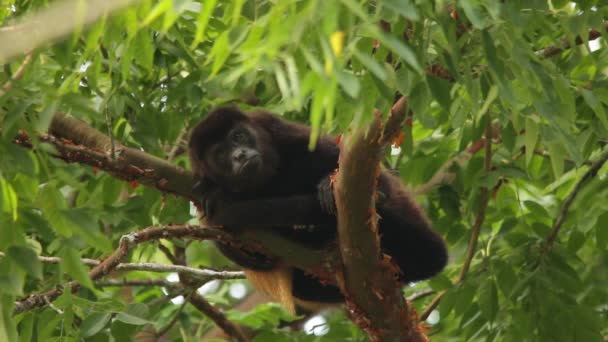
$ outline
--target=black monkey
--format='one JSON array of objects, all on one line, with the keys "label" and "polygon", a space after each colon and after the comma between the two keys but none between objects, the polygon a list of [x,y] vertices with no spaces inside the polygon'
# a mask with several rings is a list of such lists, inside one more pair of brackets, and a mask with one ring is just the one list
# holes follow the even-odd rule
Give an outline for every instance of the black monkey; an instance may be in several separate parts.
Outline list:
[{"label": "black monkey", "polygon": [[[310,128],[304,125],[293,123],[263,111],[244,113],[233,107],[223,107],[210,112],[191,132],[189,147],[191,166],[197,182],[195,191],[201,195],[205,213],[210,224],[221,225],[227,229],[258,228],[269,229],[312,248],[323,248],[334,242],[336,235],[336,219],[334,213],[334,201],[329,176],[338,166],[339,149],[334,139],[327,136],[320,137],[314,150],[308,150]],[[429,222],[421,209],[404,190],[398,179],[386,171],[382,171],[378,179],[379,198],[375,206],[380,217],[379,227],[382,250],[392,257],[401,269],[400,281],[404,283],[429,278],[442,270],[447,261],[447,252],[443,239],[431,229]],[[336,287],[322,284],[299,269],[283,265],[277,258],[235,248],[218,242],[219,248],[227,257],[246,269],[248,278],[258,287],[274,296],[291,309],[294,302],[335,303],[343,301],[342,295]]]}]

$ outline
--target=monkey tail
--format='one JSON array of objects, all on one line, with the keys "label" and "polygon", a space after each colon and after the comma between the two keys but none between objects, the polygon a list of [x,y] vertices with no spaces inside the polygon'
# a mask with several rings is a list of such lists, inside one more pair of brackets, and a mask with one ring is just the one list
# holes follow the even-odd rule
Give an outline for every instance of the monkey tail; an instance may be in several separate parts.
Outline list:
[{"label": "monkey tail", "polygon": [[290,268],[285,266],[281,266],[273,270],[267,271],[256,271],[248,269],[244,270],[244,272],[248,280],[253,284],[255,288],[261,291],[270,297],[283,305],[283,306],[290,314],[295,315],[295,304],[292,292],[292,272]]}]

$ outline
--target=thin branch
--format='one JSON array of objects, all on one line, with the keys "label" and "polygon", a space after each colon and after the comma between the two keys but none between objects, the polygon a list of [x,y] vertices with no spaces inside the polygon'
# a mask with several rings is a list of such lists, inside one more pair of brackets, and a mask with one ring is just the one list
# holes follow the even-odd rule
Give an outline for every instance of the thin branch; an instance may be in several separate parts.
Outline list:
[{"label": "thin branch", "polygon": [[175,312],[173,317],[169,323],[164,327],[159,330],[156,334],[157,337],[160,337],[166,334],[175,324],[178,320],[180,315],[183,311],[186,305],[188,304],[189,300],[188,300],[192,294],[191,292],[190,295],[186,297],[183,303],[182,303],[176,312]]},{"label": "thin branch", "polygon": [[407,301],[410,302],[416,301],[427,297],[431,295],[436,293],[436,291],[435,290],[427,289],[428,290],[423,290],[415,293],[407,297]]},{"label": "thin branch", "polygon": [[[140,231],[124,235],[120,239],[118,248],[107,258],[96,266],[89,272],[89,276],[93,281],[106,275],[117,267],[120,262],[129,252],[136,245],[143,242],[164,238],[174,238],[187,237],[199,239],[231,239],[223,231],[207,227],[201,227],[186,225],[181,225],[177,226],[150,227]],[[22,300],[16,302],[14,307],[13,314],[18,314],[28,310],[46,305],[47,301],[52,302],[63,293],[63,288],[69,288],[73,291],[78,290],[82,285],[76,281],[72,281],[63,286],[54,288],[38,294],[33,294]]]},{"label": "thin branch", "polygon": [[183,285],[178,282],[172,282],[162,278],[157,279],[109,279],[97,280],[93,283],[99,287],[132,287],[136,286],[143,287],[155,287],[155,286],[171,288],[176,289],[183,289]]},{"label": "thin branch", "polygon": [[174,144],[169,151],[167,155],[167,160],[171,162],[172,161],[177,157],[179,152],[184,150],[184,142],[188,136],[189,130],[187,123],[182,129],[177,138]]},{"label": "thin branch", "polygon": [[[197,277],[203,278],[220,279],[244,279],[245,277],[243,272],[239,271],[219,271],[207,269],[202,269],[178,265],[171,265],[152,263],[118,263],[114,269],[121,271],[143,271],[160,273],[171,272],[187,274]],[[53,264],[57,264],[61,262],[61,258],[57,257],[39,256],[38,258],[41,262]],[[90,266],[96,266],[101,263],[99,260],[83,258],[79,260],[85,265]],[[0,252],[0,258],[5,256],[4,252]]]},{"label": "thin branch", "polygon": [[608,149],[595,161],[583,176],[577,183],[573,190],[571,191],[562,204],[561,208],[558,215],[546,240],[542,255],[549,253],[552,249],[555,241],[562,226],[566,219],[570,207],[578,194],[585,184],[594,177],[608,159]]},{"label": "thin branch", "polygon": [[10,79],[5,82],[0,88],[0,97],[1,97],[13,88],[15,82],[21,79],[23,76],[27,67],[29,66],[33,59],[33,54],[34,53],[30,52],[26,54],[24,59],[22,63]]},{"label": "thin branch", "polygon": [[196,277],[216,279],[244,279],[245,277],[244,273],[240,271],[218,271],[206,269],[201,269],[178,265],[170,265],[151,263],[124,263],[119,265],[114,269],[119,270],[128,270],[132,271],[136,270],[140,271],[157,272],[172,272],[188,274]]},{"label": "thin branch", "polygon": [[461,164],[467,161],[485,146],[486,139],[483,138],[474,142],[462,152],[451,158],[446,161],[431,178],[429,181],[414,188],[412,191],[414,195],[422,195],[427,193],[436,187],[442,184],[451,182],[454,177],[450,172],[450,168],[455,164]]},{"label": "thin branch", "polygon": [[205,298],[201,296],[197,293],[193,292],[188,301],[201,312],[208,317],[227,334],[240,342],[246,342],[250,340],[241,330],[241,329],[232,322],[226,318],[224,314],[208,302]]},{"label": "thin branch", "polygon": [[180,264],[177,259],[173,253],[170,249],[170,248],[166,246],[159,242],[157,246],[160,251],[174,264]]},{"label": "thin branch", "polygon": [[[482,225],[485,220],[485,216],[489,201],[489,189],[485,186],[480,189],[480,206],[473,225],[469,242],[464,262],[460,273],[456,282],[456,284],[461,284],[465,279],[468,273],[471,264],[477,250],[477,245]],[[484,171],[487,176],[491,171],[492,147],[491,141],[492,133],[492,126],[490,117],[488,117],[485,133],[485,140]],[[430,314],[437,306],[447,291],[443,290],[437,295],[420,316],[420,320],[426,320]]]},{"label": "thin branch", "polygon": [[[552,46],[535,52],[535,54],[541,58],[549,58],[559,54],[565,50],[571,48],[572,46],[570,42],[567,38],[562,38],[560,44],[562,46]],[[594,40],[602,36],[602,32],[592,29],[588,31],[588,36],[586,40],[579,36],[576,37],[574,43],[576,45],[580,45],[586,42]],[[608,30],[608,22],[603,22],[604,30]]]}]

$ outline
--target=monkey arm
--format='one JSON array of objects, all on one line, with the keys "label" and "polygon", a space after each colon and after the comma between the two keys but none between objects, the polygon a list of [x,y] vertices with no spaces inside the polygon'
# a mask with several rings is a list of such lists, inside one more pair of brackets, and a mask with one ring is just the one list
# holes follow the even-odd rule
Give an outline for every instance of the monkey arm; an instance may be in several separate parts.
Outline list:
[{"label": "monkey arm", "polygon": [[228,228],[261,227],[285,227],[291,229],[297,228],[297,226],[331,226],[335,227],[335,216],[322,212],[318,197],[314,195],[294,195],[296,196],[247,200],[223,203],[219,205],[215,213],[210,219],[210,223],[224,226]]},{"label": "monkey arm", "polygon": [[420,207],[405,190],[401,185],[399,179],[387,172],[383,172],[378,179],[378,190],[386,194],[385,198],[377,204],[377,211],[380,217],[380,227],[382,248],[400,266],[402,273],[400,279],[405,283],[429,278],[441,271],[447,262],[447,250],[444,242],[440,235],[433,230],[430,222]]}]

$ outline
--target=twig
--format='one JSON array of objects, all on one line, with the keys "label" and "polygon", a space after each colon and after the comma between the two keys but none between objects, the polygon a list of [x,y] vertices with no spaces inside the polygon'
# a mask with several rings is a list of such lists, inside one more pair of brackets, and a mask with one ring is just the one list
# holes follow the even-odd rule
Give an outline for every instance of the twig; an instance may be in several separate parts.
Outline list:
[{"label": "twig", "polygon": [[449,171],[453,164],[461,164],[468,160],[485,146],[486,139],[483,138],[473,143],[462,152],[446,161],[431,178],[429,181],[414,188],[412,191],[414,195],[421,195],[429,192],[436,187],[444,183],[452,181],[453,177]]},{"label": "twig", "polygon": [[182,289],[183,285],[178,282],[172,282],[165,279],[160,278],[158,279],[109,279],[97,280],[93,283],[99,287],[129,287],[134,286],[149,287],[158,286],[177,289]]},{"label": "twig", "polygon": [[[187,237],[199,239],[231,239],[226,233],[213,227],[202,227],[186,225],[178,225],[174,226],[150,227],[143,230],[125,235],[121,237],[118,248],[106,259],[97,265],[89,272],[89,276],[92,280],[96,280],[114,270],[120,262],[129,252],[136,245],[143,242],[164,238],[180,238]],[[14,307],[13,314],[17,314],[37,307],[44,306],[48,301],[51,302],[61,295],[64,287],[69,288],[73,291],[78,290],[82,285],[76,281],[72,281],[63,286],[48,290],[38,294],[33,294],[22,300],[16,302]]]},{"label": "twig", "polygon": [[407,297],[407,301],[410,302],[416,301],[436,293],[436,291],[434,290],[429,289],[421,291],[420,291],[413,294]]},{"label": "twig", "polygon": [[[480,207],[475,219],[470,238],[464,262],[456,284],[462,283],[465,279],[477,250],[477,244],[482,225],[485,219],[485,215],[489,200],[489,189],[486,187],[482,187],[480,191]],[[485,142],[484,169],[486,176],[491,170],[492,148],[491,144],[492,130],[491,120],[489,116],[485,132]],[[437,295],[420,316],[420,320],[426,320],[430,314],[437,306],[447,291],[443,290]]]},{"label": "twig", "polygon": [[169,248],[169,247],[166,246],[159,242],[158,245],[159,250],[174,264],[180,264],[175,256]]},{"label": "twig", "polygon": [[608,159],[608,149],[595,161],[579,181],[563,202],[558,215],[546,240],[541,256],[543,256],[552,250],[554,243],[563,224],[566,219],[570,207],[578,194],[582,188],[589,180],[593,178]]},{"label": "twig", "polygon": [[[561,38],[561,46],[552,46],[535,52],[535,54],[541,58],[549,58],[559,54],[565,50],[572,47],[570,43],[566,38]],[[598,38],[602,35],[599,31],[593,29],[589,30],[588,36],[586,40],[579,36],[575,37],[575,45],[580,45],[588,41],[594,40]],[[604,30],[608,30],[608,22],[603,22]]]},{"label": "twig", "polygon": [[232,337],[236,339],[240,342],[245,342],[250,341],[241,330],[241,329],[232,322],[226,318],[224,314],[208,302],[206,299],[194,291],[189,298],[189,302],[200,311],[209,318],[227,334]]},{"label": "twig", "polygon": [[24,74],[26,69],[29,65],[33,59],[33,54],[34,53],[30,52],[26,54],[24,59],[22,63],[10,79],[5,82],[0,88],[0,97],[13,88],[15,82],[21,79]]},{"label": "twig", "polygon": [[188,303],[191,296],[193,292],[191,292],[185,299],[176,312],[175,312],[173,317],[169,323],[164,327],[159,330],[156,334],[157,337],[160,337],[166,334],[175,324],[178,320],[180,315],[183,311],[185,307]]},{"label": "twig", "polygon": [[[245,277],[243,272],[239,271],[219,271],[207,269],[202,269],[178,265],[171,265],[152,263],[120,263],[116,265],[115,270],[130,271],[144,271],[160,273],[169,272],[182,273],[189,274],[196,277],[216,279],[244,279]],[[61,258],[57,257],[39,256],[38,259],[42,262],[47,263],[56,264],[61,262]],[[80,262],[88,266],[96,266],[102,263],[98,260],[85,258],[80,259]],[[5,256],[4,252],[0,252],[0,258]]]},{"label": "twig", "polygon": [[189,132],[188,126],[189,125],[185,124],[178,136],[174,144],[168,153],[167,158],[168,161],[173,161],[180,151],[183,145],[182,144],[183,142],[186,138]]}]

